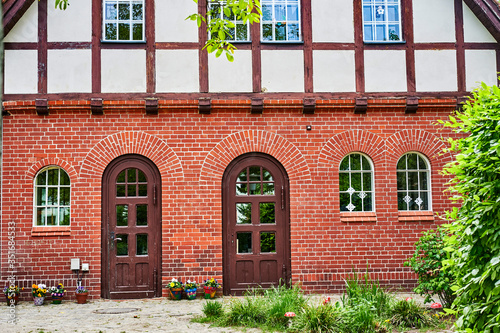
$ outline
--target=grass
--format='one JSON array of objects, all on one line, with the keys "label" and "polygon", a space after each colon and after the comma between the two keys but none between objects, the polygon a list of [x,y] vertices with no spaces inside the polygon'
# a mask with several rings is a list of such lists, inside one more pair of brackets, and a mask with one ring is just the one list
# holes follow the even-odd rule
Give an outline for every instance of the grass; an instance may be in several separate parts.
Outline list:
[{"label": "grass", "polygon": [[[290,288],[284,285],[264,290],[259,288],[247,291],[244,298],[234,298],[225,304],[215,301],[208,301],[203,308],[204,317],[195,318],[196,322],[211,323],[217,326],[241,326],[251,328],[259,328],[264,331],[283,332],[301,332],[320,333],[327,332],[358,333],[383,333],[397,331],[405,331],[416,328],[428,330],[438,327],[449,326],[451,320],[445,322],[433,312],[428,310],[411,300],[396,300],[395,296],[381,288],[377,281],[372,281],[366,274],[361,278],[354,274],[346,279],[346,291],[339,302],[332,303],[329,298],[318,302],[306,297],[297,283]],[[284,316],[288,312],[294,312],[296,317],[292,318]]]}]

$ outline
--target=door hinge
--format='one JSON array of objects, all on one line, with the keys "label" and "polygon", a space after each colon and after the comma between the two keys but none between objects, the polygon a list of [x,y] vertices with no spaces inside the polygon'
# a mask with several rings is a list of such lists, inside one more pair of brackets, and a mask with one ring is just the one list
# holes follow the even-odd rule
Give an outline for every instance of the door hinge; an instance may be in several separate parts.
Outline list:
[{"label": "door hinge", "polygon": [[153,204],[156,205],[157,203],[157,186],[158,185],[154,184],[153,191]]},{"label": "door hinge", "polygon": [[281,189],[281,209],[284,210],[285,208],[284,190],[284,186],[282,186]]}]

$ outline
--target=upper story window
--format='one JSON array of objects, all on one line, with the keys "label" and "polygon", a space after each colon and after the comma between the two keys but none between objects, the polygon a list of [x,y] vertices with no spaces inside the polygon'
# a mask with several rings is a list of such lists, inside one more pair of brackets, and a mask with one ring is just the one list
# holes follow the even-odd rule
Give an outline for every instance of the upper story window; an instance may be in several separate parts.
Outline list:
[{"label": "upper story window", "polygon": [[301,41],[301,29],[300,4],[299,0],[262,0],[261,3],[262,9],[261,32],[261,37],[262,41]]},{"label": "upper story window", "polygon": [[34,226],[47,226],[70,225],[70,179],[67,173],[62,169],[58,167],[48,167],[39,172],[35,179],[35,194],[34,217]]},{"label": "upper story window", "polygon": [[397,165],[397,182],[398,204],[398,210],[407,211],[411,211],[430,210],[430,170],[428,161],[421,155],[417,153],[407,153],[400,158]]},{"label": "upper story window", "polygon": [[340,165],[339,176],[340,210],[342,211],[357,212],[368,212],[373,211],[373,202],[374,198],[373,183],[373,168],[369,159],[364,155],[356,153],[345,156]]},{"label": "upper story window", "polygon": [[116,41],[120,42],[127,41],[131,41],[138,42],[145,41],[144,16],[144,0],[118,0],[103,0],[103,41]]},{"label": "upper story window", "polygon": [[401,0],[362,0],[363,6],[363,20],[364,42],[396,42],[402,40],[401,27]]},{"label": "upper story window", "polygon": [[209,7],[210,19],[220,19],[222,14],[222,18],[231,22],[235,27],[229,27],[229,31],[226,31],[226,35],[224,36],[223,40],[230,41],[250,41],[249,22],[245,23],[241,20],[237,20],[233,12],[231,11],[224,13],[224,9],[225,1],[217,1],[213,2],[209,2]]}]

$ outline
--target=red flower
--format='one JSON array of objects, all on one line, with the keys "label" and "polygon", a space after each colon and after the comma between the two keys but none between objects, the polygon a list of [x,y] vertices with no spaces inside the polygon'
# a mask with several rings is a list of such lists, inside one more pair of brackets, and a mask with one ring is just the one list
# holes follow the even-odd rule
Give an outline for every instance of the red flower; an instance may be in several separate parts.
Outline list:
[{"label": "red flower", "polygon": [[297,315],[293,312],[286,312],[285,315],[285,317],[294,317]]},{"label": "red flower", "polygon": [[442,305],[439,303],[432,303],[430,307],[434,309],[442,308]]}]

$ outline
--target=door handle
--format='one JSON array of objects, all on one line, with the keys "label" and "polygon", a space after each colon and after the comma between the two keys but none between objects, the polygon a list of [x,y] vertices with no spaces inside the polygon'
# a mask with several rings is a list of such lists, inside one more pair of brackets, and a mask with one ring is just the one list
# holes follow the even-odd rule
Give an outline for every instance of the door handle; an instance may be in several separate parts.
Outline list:
[{"label": "door handle", "polygon": [[123,238],[118,238],[118,237],[113,240],[117,241],[121,241],[122,239]]}]

